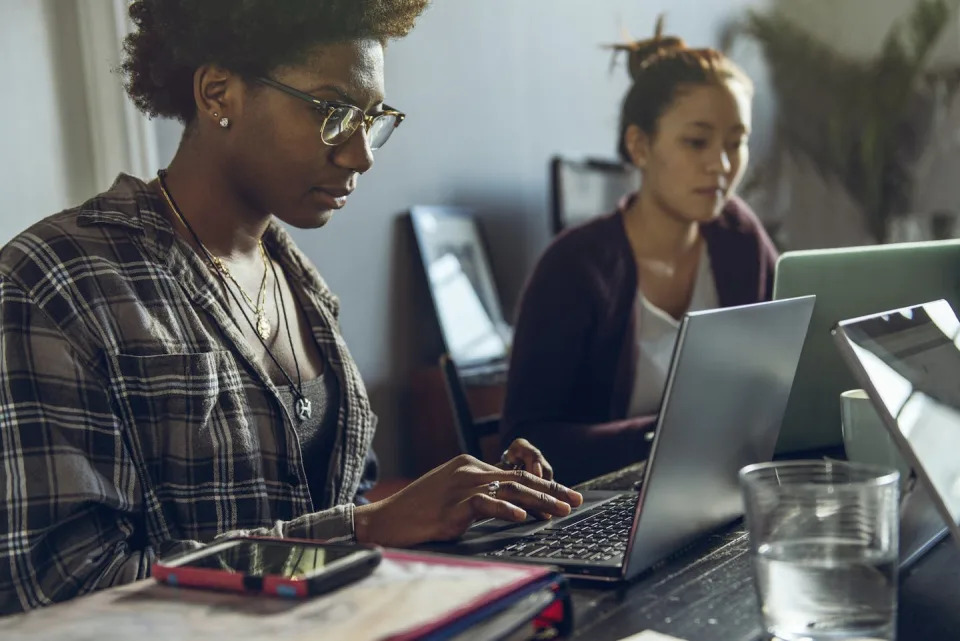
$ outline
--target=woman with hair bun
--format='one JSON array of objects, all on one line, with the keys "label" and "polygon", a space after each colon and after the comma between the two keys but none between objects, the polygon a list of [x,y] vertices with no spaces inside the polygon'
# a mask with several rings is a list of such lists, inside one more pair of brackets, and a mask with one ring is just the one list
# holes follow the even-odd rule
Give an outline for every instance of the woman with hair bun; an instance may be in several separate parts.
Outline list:
[{"label": "woman with hair bun", "polygon": [[717,50],[688,48],[681,38],[662,36],[662,20],[654,38],[614,47],[628,53],[632,85],[623,102],[619,141],[620,156],[637,167],[643,176],[640,191],[625,197],[616,211],[562,233],[545,251],[525,288],[516,327],[501,434],[506,441],[519,437],[535,439],[558,473],[572,483],[642,460],[647,454],[680,321],[685,312],[759,302],[771,298],[776,251],[756,216],[735,194],[747,165],[753,83],[735,64]]}]

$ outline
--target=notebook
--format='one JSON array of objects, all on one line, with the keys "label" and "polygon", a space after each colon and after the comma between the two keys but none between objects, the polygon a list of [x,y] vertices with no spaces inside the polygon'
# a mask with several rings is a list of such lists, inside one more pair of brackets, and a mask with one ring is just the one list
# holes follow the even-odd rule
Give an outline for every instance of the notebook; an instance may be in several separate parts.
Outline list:
[{"label": "notebook", "polygon": [[385,549],[382,562],[371,576],[334,592],[309,599],[286,599],[189,588],[176,588],[149,580],[105,590],[29,613],[0,618],[0,637],[29,641],[87,638],[103,641],[206,639],[312,641],[319,638],[358,641],[400,641],[475,638],[502,638],[524,628],[532,630],[554,628],[560,635],[569,633],[573,622],[566,582],[553,569]]}]

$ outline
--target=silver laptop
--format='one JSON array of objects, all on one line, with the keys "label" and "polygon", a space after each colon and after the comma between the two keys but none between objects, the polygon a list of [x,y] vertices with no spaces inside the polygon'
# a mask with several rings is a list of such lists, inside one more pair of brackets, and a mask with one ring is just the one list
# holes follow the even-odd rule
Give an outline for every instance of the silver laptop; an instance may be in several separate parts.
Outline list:
[{"label": "silver laptop", "polygon": [[587,491],[584,504],[567,517],[516,524],[492,519],[475,525],[458,544],[430,545],[431,549],[450,553],[475,554],[560,566],[566,574],[604,580],[627,580],[712,530],[740,518],[743,507],[736,473],[747,464],[770,460],[814,304],[814,296],[692,313],[688,313],[682,321],[667,380],[652,448],[639,492]]},{"label": "silver laptop", "polygon": [[853,376],[843,362],[830,336],[831,331],[838,321],[876,312],[943,298],[954,304],[960,303],[960,240],[951,240],[788,252],[782,255],[777,264],[774,288],[774,299],[816,294],[817,300],[789,401],[776,451],[782,453],[838,446],[842,443],[839,399],[842,392],[856,387]]},{"label": "silver laptop", "polygon": [[960,400],[960,321],[947,301],[938,301],[839,322],[834,332],[838,347],[860,384],[867,392],[903,457],[913,469],[912,477],[900,481],[905,494],[901,502],[900,551],[901,566],[912,563],[944,536],[949,529],[960,543]]}]

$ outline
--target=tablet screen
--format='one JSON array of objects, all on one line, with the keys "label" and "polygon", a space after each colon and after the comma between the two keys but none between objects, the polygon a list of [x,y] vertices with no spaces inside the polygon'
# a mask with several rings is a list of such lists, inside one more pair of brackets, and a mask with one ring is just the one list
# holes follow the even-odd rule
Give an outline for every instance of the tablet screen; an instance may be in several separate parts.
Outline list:
[{"label": "tablet screen", "polygon": [[839,323],[838,330],[843,351],[869,383],[871,396],[888,414],[887,426],[895,425],[901,438],[894,438],[904,453],[937,493],[954,524],[960,523],[960,346],[960,322],[948,302],[939,301]]}]

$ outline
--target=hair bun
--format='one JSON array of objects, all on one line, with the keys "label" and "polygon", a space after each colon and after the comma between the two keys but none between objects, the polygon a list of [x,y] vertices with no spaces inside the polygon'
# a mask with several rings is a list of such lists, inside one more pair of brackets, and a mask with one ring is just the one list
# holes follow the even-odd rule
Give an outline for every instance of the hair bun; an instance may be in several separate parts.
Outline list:
[{"label": "hair bun", "polygon": [[635,81],[650,63],[657,59],[676,51],[688,48],[685,42],[681,37],[663,35],[664,17],[662,13],[658,18],[654,37],[646,39],[612,45],[611,48],[616,52],[625,51],[628,56],[628,67],[631,78]]},{"label": "hair bun", "polygon": [[628,52],[628,68],[632,79],[636,80],[650,63],[673,52],[686,49],[686,44],[680,37],[666,36],[629,43],[625,48]]}]

